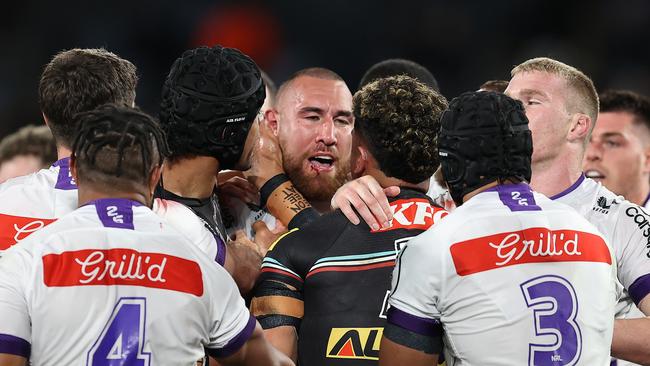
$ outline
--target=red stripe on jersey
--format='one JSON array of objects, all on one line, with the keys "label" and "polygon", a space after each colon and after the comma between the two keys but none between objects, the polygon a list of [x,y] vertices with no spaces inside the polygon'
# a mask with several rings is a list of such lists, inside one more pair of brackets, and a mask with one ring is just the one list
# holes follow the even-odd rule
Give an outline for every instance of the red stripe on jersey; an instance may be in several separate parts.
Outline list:
[{"label": "red stripe on jersey", "polygon": [[70,251],[59,254],[50,254],[43,256],[44,276],[44,284],[49,287],[86,286],[100,285],[109,286],[118,285],[139,286],[183,292],[199,296],[203,295],[203,283],[201,269],[196,262],[167,254],[139,252],[131,249],[120,248],[107,250],[88,250]]},{"label": "red stripe on jersey", "polygon": [[442,208],[431,205],[427,199],[403,199],[390,202],[390,207],[393,214],[393,219],[391,222],[391,226],[385,229],[374,230],[371,232],[382,232],[400,229],[415,229],[426,230],[448,214],[448,212]]},{"label": "red stripe on jersey", "polygon": [[12,246],[32,233],[55,221],[57,219],[47,219],[16,216],[4,214],[0,214],[0,250],[5,250]]},{"label": "red stripe on jersey", "polygon": [[600,262],[610,264],[612,263],[610,252],[602,237],[591,233],[569,230],[559,230],[553,231],[546,228],[530,228],[520,231],[502,233],[461,242],[453,244],[450,249],[457,274],[463,276],[490,270],[514,265],[530,263],[561,262]]},{"label": "red stripe on jersey", "polygon": [[386,262],[364,265],[352,266],[334,266],[322,267],[308,273],[306,278],[321,272],[344,272],[363,271],[373,269],[388,267],[395,267],[395,260],[391,260]]}]

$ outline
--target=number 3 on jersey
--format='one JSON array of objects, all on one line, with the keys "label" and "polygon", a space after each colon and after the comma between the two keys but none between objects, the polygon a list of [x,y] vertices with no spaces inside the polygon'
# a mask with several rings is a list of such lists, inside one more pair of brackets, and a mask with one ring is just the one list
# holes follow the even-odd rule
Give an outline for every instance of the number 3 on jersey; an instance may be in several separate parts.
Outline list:
[{"label": "number 3 on jersey", "polygon": [[576,365],[581,353],[581,331],[576,321],[578,309],[578,303],[574,288],[568,281],[561,277],[552,275],[547,275],[532,279],[520,285],[523,294],[528,307],[533,309],[535,330],[540,343],[529,343],[529,365],[545,366],[550,365],[557,366]]},{"label": "number 3 on jersey", "polygon": [[146,298],[120,298],[100,336],[88,353],[87,366],[150,366],[150,353],[143,353],[146,306]]}]

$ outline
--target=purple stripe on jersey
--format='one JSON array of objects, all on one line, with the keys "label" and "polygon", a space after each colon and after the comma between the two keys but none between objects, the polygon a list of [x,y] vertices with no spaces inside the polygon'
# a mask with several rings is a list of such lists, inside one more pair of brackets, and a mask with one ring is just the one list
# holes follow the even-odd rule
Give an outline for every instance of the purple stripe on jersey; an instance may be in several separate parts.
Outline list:
[{"label": "purple stripe on jersey", "polygon": [[70,162],[70,157],[57,160],[52,166],[59,167],[59,171],[56,184],[55,185],[55,189],[66,190],[76,190],[77,186],[73,179],[71,175],[69,164]]},{"label": "purple stripe on jersey", "polygon": [[541,207],[537,206],[531,189],[526,183],[520,183],[516,184],[501,184],[487,190],[485,191],[494,191],[498,192],[500,200],[512,211],[537,211],[541,210]]},{"label": "purple stripe on jersey", "polygon": [[226,254],[226,246],[223,240],[217,235],[214,236],[217,244],[217,253],[215,259],[215,260],[219,265],[224,266],[225,262]]},{"label": "purple stripe on jersey", "polygon": [[390,307],[387,312],[387,321],[390,323],[413,332],[423,335],[433,337],[442,335],[442,327],[439,321],[420,317],[402,311],[394,307]]},{"label": "purple stripe on jersey", "polygon": [[121,228],[134,230],[133,217],[133,206],[143,206],[141,203],[126,199],[108,199],[100,199],[89,202],[85,205],[95,205],[98,216],[105,227]]},{"label": "purple stripe on jersey", "polygon": [[30,343],[23,339],[18,337],[6,334],[0,334],[0,353],[10,354],[24,357],[28,359],[30,355],[31,347]]},{"label": "purple stripe on jersey", "polygon": [[570,193],[579,187],[582,182],[584,181],[585,177],[584,173],[583,173],[576,182],[573,183],[570,187],[559,193],[551,197],[548,197],[552,200],[555,200],[566,195]]},{"label": "purple stripe on jersey", "polygon": [[630,296],[636,305],[646,297],[650,292],[650,274],[646,274],[636,279],[633,284],[629,287],[628,291]]},{"label": "purple stripe on jersey", "polygon": [[215,349],[207,348],[208,354],[213,357],[218,358],[228,357],[236,352],[248,341],[252,334],[255,328],[257,323],[255,318],[251,314],[247,324],[241,332],[230,341],[223,347],[219,349]]},{"label": "purple stripe on jersey", "polygon": [[617,366],[618,364],[616,359],[612,359],[610,363],[610,366]]}]

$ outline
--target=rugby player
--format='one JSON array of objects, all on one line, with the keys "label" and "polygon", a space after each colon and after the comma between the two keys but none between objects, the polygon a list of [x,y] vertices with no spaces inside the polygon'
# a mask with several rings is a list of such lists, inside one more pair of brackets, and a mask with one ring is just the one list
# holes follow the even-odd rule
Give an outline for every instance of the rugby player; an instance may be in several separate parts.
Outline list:
[{"label": "rugby player", "polygon": [[265,258],[251,308],[265,329],[268,339],[281,350],[304,365],[336,365],[362,361],[366,364],[377,364],[378,344],[385,321],[386,301],[390,283],[390,273],[400,246],[410,238],[422,232],[447,214],[427,197],[428,179],[438,166],[436,143],[439,116],[446,106],[444,97],[413,78],[398,76],[375,81],[367,85],[354,96],[355,129],[352,135],[351,173],[355,176],[370,174],[383,186],[400,186],[400,195],[389,200],[395,214],[390,227],[382,229],[372,229],[366,224],[355,226],[338,210],[323,216],[303,228],[293,230],[276,242]]},{"label": "rugby player", "polygon": [[381,344],[379,365],[433,365],[442,350],[449,365],[609,365],[609,347],[612,339],[614,310],[621,289],[616,278],[615,256],[612,248],[594,226],[572,209],[534,192],[527,183],[531,176],[532,139],[523,105],[499,92],[470,92],[453,99],[442,118],[438,145],[443,176],[458,208],[437,225],[407,243],[400,253],[394,272],[386,326]]},{"label": "rugby player", "polygon": [[599,96],[600,102],[600,112],[587,148],[583,165],[583,170],[586,176],[600,182],[608,189],[615,193],[640,206],[649,208],[650,188],[650,99],[634,92],[619,90],[611,90],[603,93]]},{"label": "rugby player", "polygon": [[39,101],[44,120],[52,132],[56,143],[59,160],[48,169],[41,170],[34,174],[13,179],[0,185],[0,253],[20,240],[77,207],[77,196],[76,187],[70,174],[69,165],[70,148],[75,127],[73,117],[76,113],[90,110],[107,103],[134,105],[137,78],[135,65],[103,49],[73,49],[58,53],[44,69],[39,84]]},{"label": "rugby player", "polygon": [[77,183],[79,208],[12,247],[0,261],[0,365],[110,365],[114,364],[145,365],[190,365],[202,358],[205,349],[223,365],[292,365],[291,361],[268,345],[256,320],[251,316],[230,276],[178,231],[150,209],[167,147],[163,132],[155,121],[145,114],[131,108],[108,105],[79,116],[81,127],[72,144],[71,173]]},{"label": "rugby player", "polygon": [[[618,267],[618,278],[629,296],[625,296],[617,307],[617,317],[624,317],[634,304],[646,315],[650,315],[650,302],[647,298],[650,291],[650,232],[647,228],[650,217],[642,208],[613,193],[591,178],[586,178],[582,171],[583,159],[599,108],[598,96],[591,80],[576,68],[548,58],[537,58],[526,61],[512,69],[512,78],[505,93],[523,102],[529,120],[535,147],[532,158],[532,176],[531,185],[533,189],[559,202],[569,205],[598,228],[615,250]],[[620,319],[615,322],[614,339],[612,346],[612,356],[640,363],[650,363],[650,319]]]}]

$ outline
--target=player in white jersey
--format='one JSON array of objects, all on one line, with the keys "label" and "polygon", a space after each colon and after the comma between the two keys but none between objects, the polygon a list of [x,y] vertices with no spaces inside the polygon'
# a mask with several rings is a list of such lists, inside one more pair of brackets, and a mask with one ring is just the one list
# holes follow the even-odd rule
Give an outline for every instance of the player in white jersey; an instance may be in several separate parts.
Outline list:
[{"label": "player in white jersey", "polygon": [[595,227],[573,210],[533,192],[526,183],[531,174],[532,139],[522,105],[503,94],[491,92],[469,92],[453,100],[442,118],[439,146],[443,176],[458,207],[441,223],[410,241],[401,252],[394,272],[388,317],[380,352],[380,365],[432,365],[442,349],[440,342],[444,337],[444,356],[449,365],[609,365],[609,347],[612,338],[614,309],[620,290],[616,277],[615,257],[611,248]]},{"label": "player in white jersey", "polygon": [[30,175],[9,180],[0,186],[0,253],[29,234],[76,208],[76,188],[69,173],[69,159],[72,136],[75,130],[73,116],[78,112],[91,110],[103,104],[110,103],[133,105],[137,80],[136,69],[132,63],[102,49],[73,49],[57,54],[45,68],[41,76],[39,87],[39,101],[46,124],[50,127],[56,142],[59,160],[51,167]]},{"label": "player in white jersey", "polygon": [[[581,72],[573,67],[548,58],[537,58],[526,61],[515,67],[506,93],[524,104],[532,133],[535,147],[532,159],[532,176],[531,185],[535,190],[569,204],[582,213],[590,212],[586,218],[602,232],[615,249],[618,266],[619,279],[640,310],[646,315],[650,315],[650,302],[647,298],[650,291],[650,262],[646,213],[636,214],[642,210],[639,206],[626,202],[613,203],[615,195],[605,188],[595,184],[590,178],[583,179],[582,164],[590,133],[597,118],[599,107],[598,96],[591,80]],[[650,363],[650,345],[646,344],[650,336],[650,319],[617,319],[615,324],[612,356],[643,364]],[[630,301],[627,296],[622,301]],[[626,303],[619,308],[627,308]]]},{"label": "player in white jersey", "polygon": [[152,192],[159,178],[166,147],[162,130],[150,117],[134,109],[109,105],[79,116],[84,122],[72,146],[71,170],[79,185],[78,198],[81,207],[12,247],[0,261],[0,364],[27,364],[28,358],[32,365],[192,365],[204,355],[204,348],[223,365],[292,365],[289,361],[267,344],[259,326],[249,313],[234,283],[227,273],[178,231],[148,208],[152,203]]}]

